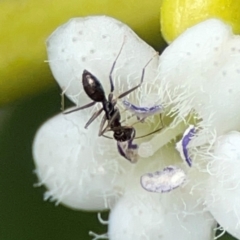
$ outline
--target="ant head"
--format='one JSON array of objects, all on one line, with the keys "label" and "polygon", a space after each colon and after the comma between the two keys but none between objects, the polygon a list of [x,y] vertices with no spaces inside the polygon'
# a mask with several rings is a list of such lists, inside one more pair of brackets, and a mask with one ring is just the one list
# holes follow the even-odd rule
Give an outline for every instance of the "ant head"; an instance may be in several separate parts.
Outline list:
[{"label": "ant head", "polygon": [[117,127],[112,129],[114,132],[113,136],[116,141],[123,142],[133,140],[135,136],[135,129],[132,127],[124,126],[120,126],[122,127]]}]

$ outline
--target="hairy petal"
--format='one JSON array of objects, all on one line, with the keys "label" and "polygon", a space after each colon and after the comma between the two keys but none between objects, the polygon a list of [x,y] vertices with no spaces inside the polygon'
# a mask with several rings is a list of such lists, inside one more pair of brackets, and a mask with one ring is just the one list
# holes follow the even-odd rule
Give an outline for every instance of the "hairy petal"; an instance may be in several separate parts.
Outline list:
[{"label": "hairy petal", "polygon": [[[89,71],[99,79],[103,85],[107,94],[110,89],[109,76],[113,63],[123,44],[123,48],[115,67],[114,72],[116,93],[128,90],[130,85],[134,86],[140,82],[143,66],[155,55],[155,51],[143,41],[126,25],[110,17],[104,16],[92,16],[81,18],[73,18],[53,32],[47,41],[47,48],[50,67],[55,78],[68,97],[78,105],[86,103],[88,99],[85,94],[81,94],[83,90],[81,82],[83,70],[85,69]],[[156,55],[147,68],[144,80],[152,82],[156,73],[159,57]]]},{"label": "hairy petal", "polygon": [[36,171],[39,178],[39,184],[45,184],[49,190],[44,196],[73,208],[89,210],[101,210],[111,207],[118,198],[124,191],[124,185],[121,181],[122,176],[126,170],[131,171],[131,164],[119,156],[117,152],[116,142],[112,140],[97,136],[98,133],[99,121],[92,123],[88,130],[84,129],[84,125],[90,116],[89,110],[85,110],[65,115],[59,114],[45,123],[38,131],[35,138],[33,146],[33,153],[36,166]]},{"label": "hairy petal", "polygon": [[160,57],[159,70],[159,76],[161,87],[166,94],[164,98],[169,104],[174,106],[170,112],[177,114],[180,121],[188,115],[194,109],[204,124],[211,128],[216,128],[219,134],[239,127],[240,123],[240,109],[236,103],[240,101],[240,96],[239,92],[240,88],[240,37],[233,35],[231,28],[219,20],[211,19],[193,26],[186,31],[169,46]]},{"label": "hairy petal", "polygon": [[188,194],[184,194],[180,189],[167,194],[160,194],[152,193],[154,194],[136,192],[128,193],[120,199],[120,200],[116,205],[111,212],[109,222],[109,228],[108,232],[111,240],[128,240],[137,239],[141,240],[150,239],[158,239],[167,240],[171,239],[188,240],[209,240],[213,239],[216,223],[213,219],[210,214],[203,212],[201,207],[196,205],[196,199]]},{"label": "hairy petal", "polygon": [[222,227],[227,231],[234,236],[239,239],[240,237],[240,170],[240,133],[235,131],[219,137],[214,149],[214,159],[210,162],[208,166],[208,170],[211,176],[208,181],[208,191],[206,201],[207,206],[209,210]]}]

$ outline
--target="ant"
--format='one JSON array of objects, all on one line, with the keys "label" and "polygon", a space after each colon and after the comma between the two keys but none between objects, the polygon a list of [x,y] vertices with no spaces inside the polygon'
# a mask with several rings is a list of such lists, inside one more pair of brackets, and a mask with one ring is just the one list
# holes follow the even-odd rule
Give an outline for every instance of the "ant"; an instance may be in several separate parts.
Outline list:
[{"label": "ant", "polygon": [[[128,90],[121,94],[115,99],[113,99],[114,86],[112,74],[114,70],[117,61],[120,55],[124,45],[124,41],[117,56],[111,68],[109,76],[110,84],[110,92],[107,99],[102,85],[98,79],[92,74],[88,71],[84,69],[82,76],[82,82],[84,90],[88,97],[93,100],[92,102],[80,107],[79,107],[64,113],[66,114],[70,113],[90,107],[94,105],[99,102],[103,103],[102,104],[102,108],[96,111],[88,121],[85,126],[86,129],[104,110],[105,114],[101,121],[98,136],[104,136],[109,138],[103,134],[107,131],[112,131],[114,132],[113,136],[116,141],[121,142],[129,141],[135,138],[136,130],[131,126],[122,126],[120,121],[121,119],[120,111],[116,106],[117,100],[126,96],[135,90],[140,87],[144,79],[145,69],[154,57],[155,55],[149,60],[142,70],[142,73],[140,83],[136,86]],[[107,127],[103,128],[107,120],[108,122]]]}]

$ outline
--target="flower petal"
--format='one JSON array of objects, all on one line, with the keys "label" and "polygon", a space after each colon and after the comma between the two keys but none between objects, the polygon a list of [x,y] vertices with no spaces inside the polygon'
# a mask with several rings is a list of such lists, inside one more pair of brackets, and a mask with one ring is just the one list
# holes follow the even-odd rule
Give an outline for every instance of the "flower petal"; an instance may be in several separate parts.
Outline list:
[{"label": "flower petal", "polygon": [[109,236],[111,240],[154,239],[171,240],[169,239],[190,240],[209,240],[213,239],[214,232],[213,229],[216,225],[216,223],[208,213],[203,213],[200,207],[194,208],[197,200],[184,202],[182,195],[182,193],[177,190],[167,194],[160,195],[155,193],[151,194],[147,193],[130,193],[122,197],[111,212],[109,222]]},{"label": "flower petal", "polygon": [[65,115],[59,114],[45,123],[39,130],[35,138],[33,148],[33,153],[37,170],[37,174],[40,180],[40,185],[45,184],[49,190],[45,196],[69,206],[73,208],[91,210],[100,210],[108,208],[113,205],[118,198],[124,191],[124,183],[121,182],[121,177],[126,169],[131,169],[131,164],[120,156],[117,151],[116,142],[102,137],[97,137],[99,121],[95,121],[88,129],[84,129],[84,125],[89,117],[89,111],[86,110]]},{"label": "flower petal", "polygon": [[[70,20],[52,33],[47,42],[47,47],[50,66],[55,78],[71,100],[78,104],[82,105],[89,100],[85,93],[81,95],[82,91],[82,86],[81,82],[82,74],[84,69],[88,70],[100,80],[106,92],[110,89],[109,77],[110,71],[123,43],[123,48],[117,61],[114,71],[114,76],[117,76],[118,84],[116,84],[116,93],[129,90],[129,83],[131,86],[139,84],[143,68],[147,63],[156,53],[153,48],[149,46],[143,41],[126,25],[110,17],[104,16],[93,16],[83,18],[75,18]],[[147,67],[144,81],[152,81],[156,75],[156,71],[159,57],[157,55]],[[121,88],[118,86],[121,81]]]},{"label": "flower petal", "polygon": [[240,37],[233,35],[231,28],[219,20],[211,19],[191,27],[172,43],[163,53],[160,58],[159,69],[160,73],[159,76],[161,88],[165,90],[165,99],[170,105],[174,106],[171,111],[179,116],[179,122],[188,115],[193,109],[199,114],[199,118],[207,122],[209,128],[216,128],[219,133],[223,133],[232,129],[237,129],[240,125],[240,109],[236,102],[240,102],[240,96],[239,92],[240,88]]},{"label": "flower petal", "polygon": [[209,210],[222,227],[231,234],[240,240],[240,171],[240,133],[235,131],[234,131],[220,137],[217,142],[215,146],[214,153],[214,159],[209,163],[208,170],[211,175],[208,184],[208,192],[206,200],[207,205]]}]

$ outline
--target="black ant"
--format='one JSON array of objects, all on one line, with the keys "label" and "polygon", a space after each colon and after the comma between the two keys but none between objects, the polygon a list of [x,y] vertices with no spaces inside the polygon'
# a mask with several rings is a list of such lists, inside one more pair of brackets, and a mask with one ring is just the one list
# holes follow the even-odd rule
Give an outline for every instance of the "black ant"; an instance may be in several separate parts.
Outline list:
[{"label": "black ant", "polygon": [[[64,113],[66,114],[70,113],[90,107],[94,105],[98,102],[102,102],[102,108],[95,112],[85,125],[86,129],[104,110],[105,114],[101,121],[99,132],[98,136],[102,136],[105,132],[109,130],[114,132],[113,136],[116,141],[123,142],[131,140],[135,137],[135,129],[131,126],[122,126],[120,121],[121,117],[119,110],[116,106],[117,100],[124,97],[135,90],[140,87],[143,81],[146,67],[152,61],[153,57],[149,60],[142,70],[142,74],[141,78],[140,83],[136,86],[119,95],[116,99],[113,99],[114,86],[112,76],[113,71],[115,67],[117,61],[123,48],[124,42],[123,43],[120,50],[113,64],[109,75],[110,85],[110,92],[107,99],[102,85],[98,79],[92,74],[88,71],[84,69],[82,76],[82,82],[85,93],[93,100],[93,102]],[[107,127],[103,128],[106,122],[108,121]]]}]

